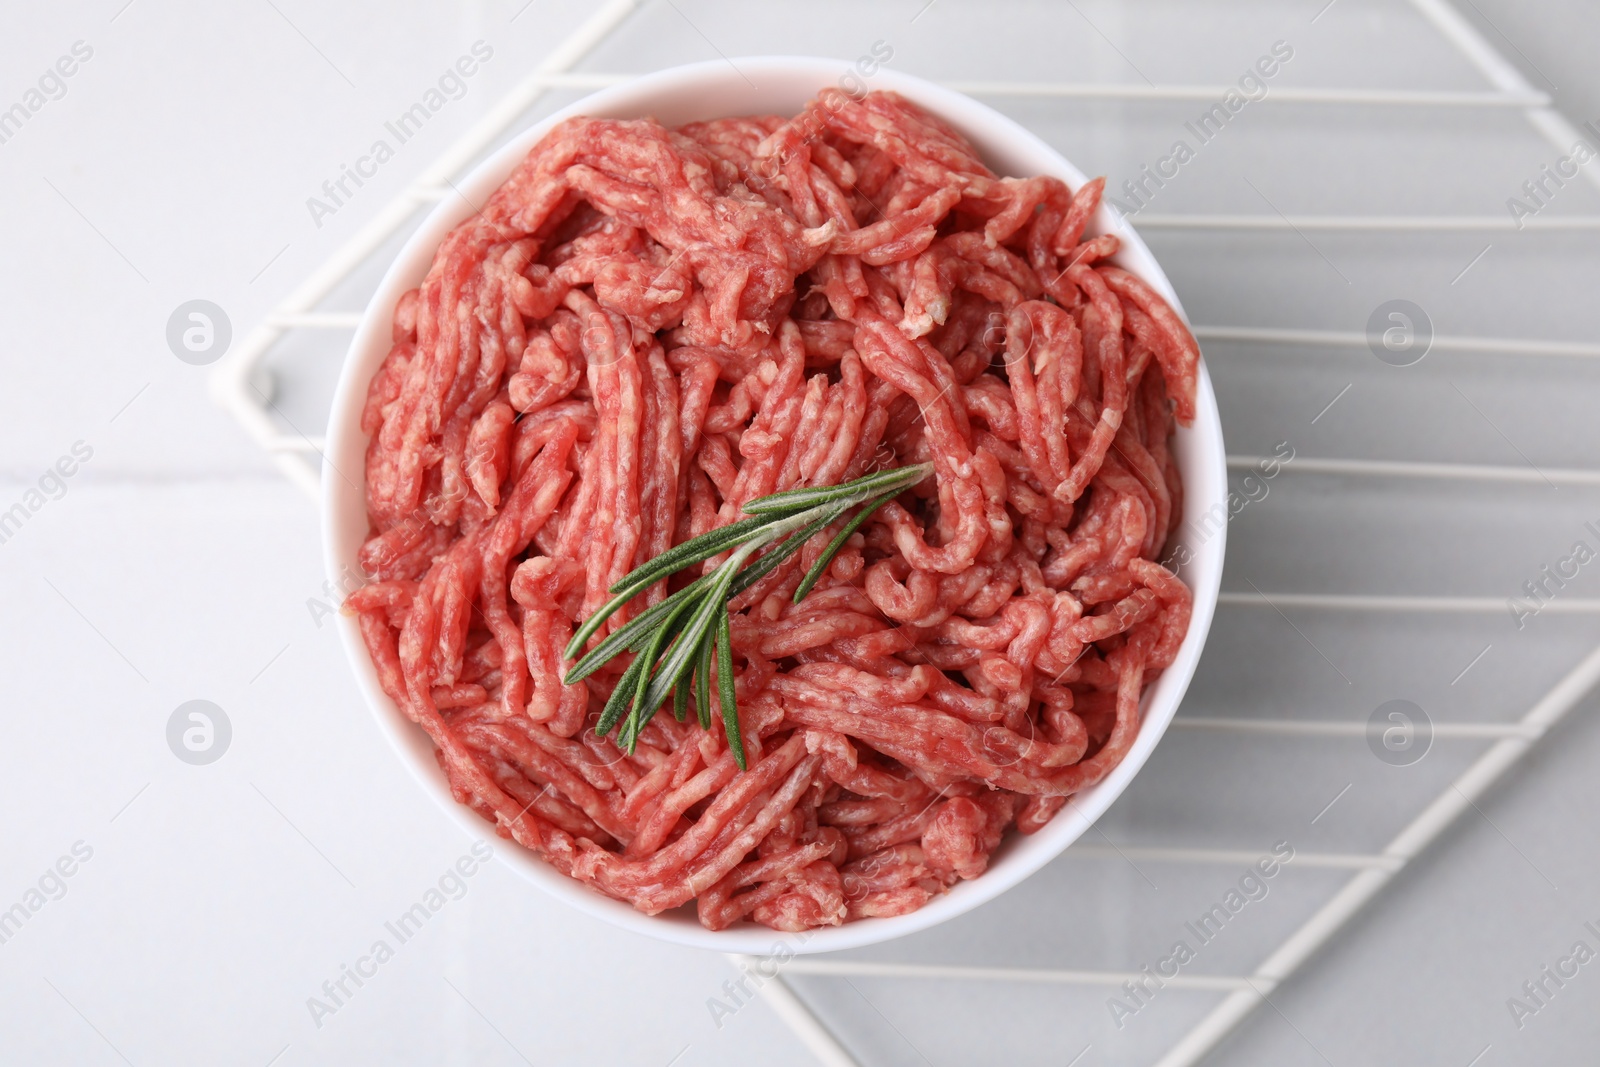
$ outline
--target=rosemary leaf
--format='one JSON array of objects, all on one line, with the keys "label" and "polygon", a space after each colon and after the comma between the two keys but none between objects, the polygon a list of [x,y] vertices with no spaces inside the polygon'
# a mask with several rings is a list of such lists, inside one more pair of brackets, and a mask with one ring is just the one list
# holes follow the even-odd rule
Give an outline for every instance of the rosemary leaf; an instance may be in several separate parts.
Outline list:
[{"label": "rosemary leaf", "polygon": [[605,706],[595,728],[596,736],[603,736],[611,730],[628,704],[628,699],[644,666],[643,657],[637,657],[620,678]]},{"label": "rosemary leaf", "polygon": [[673,717],[680,724],[686,722],[688,705],[690,696],[690,680],[686,677],[675,686],[673,693]]},{"label": "rosemary leaf", "polygon": [[901,491],[897,488],[867,502],[861,509],[840,531],[829,543],[804,577],[793,595],[793,603],[798,604],[809,593],[843,545],[859,528],[871,514]]},{"label": "rosemary leaf", "polygon": [[835,486],[811,487],[783,491],[750,501],[742,508],[746,514],[756,515],[797,511],[824,504],[844,501],[857,502],[893,489],[898,492],[922,480],[932,469],[931,464],[920,464],[915,466],[884,471]]},{"label": "rosemary leaf", "polygon": [[741,728],[737,713],[731,643],[731,626],[725,604],[718,618],[715,639],[720,702],[726,737],[738,767],[742,770],[748,770],[742,739]]},{"label": "rosemary leaf", "polygon": [[694,684],[697,717],[702,730],[709,730],[711,725],[710,706],[710,667],[712,656],[712,648],[709,642],[701,647],[697,656],[696,673]]}]

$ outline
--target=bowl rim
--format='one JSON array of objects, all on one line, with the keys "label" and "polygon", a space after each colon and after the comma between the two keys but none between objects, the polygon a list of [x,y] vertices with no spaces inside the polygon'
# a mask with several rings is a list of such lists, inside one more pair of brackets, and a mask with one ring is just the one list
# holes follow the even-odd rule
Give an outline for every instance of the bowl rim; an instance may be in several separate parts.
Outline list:
[{"label": "bowl rim", "polygon": [[[1182,569],[1194,599],[1189,629],[1173,664],[1143,692],[1143,720],[1133,747],[1103,781],[1077,794],[1039,831],[1026,837],[1010,834],[982,876],[962,882],[908,915],[860,920],[789,935],[747,921],[721,931],[706,930],[684,907],[650,917],[555,870],[532,852],[519,846],[495,850],[498,858],[544,891],[594,918],[670,942],[727,952],[785,956],[873,945],[930,928],[995,899],[1063,853],[1121,794],[1162,738],[1195,672],[1217,605],[1227,531],[1225,451],[1215,395],[1202,357],[1193,427],[1179,428],[1174,450],[1184,477],[1184,531],[1200,516],[1214,516],[1222,505],[1223,524],[1200,539]],[[453,186],[458,194],[435,204],[393,259],[364,311],[338,378],[323,456],[321,514],[325,571],[336,587],[360,573],[354,552],[366,535],[364,460],[368,439],[358,425],[369,381],[390,346],[390,323],[395,300],[424,276],[445,233],[469,216],[552,126],[571,116],[637,117],[660,114],[659,104],[695,94],[725,100],[751,99],[749,106],[710,107],[692,117],[705,119],[779,109],[757,103],[764,96],[805,100],[852,69],[848,61],[821,57],[768,55],[714,60],[662,69],[595,92],[530,125],[480,162]],[[912,75],[882,67],[868,79],[872,88],[892,89],[940,116],[972,139],[987,160],[999,155],[1026,156],[1038,164],[1030,173],[1053,174],[1075,188],[1087,179],[1070,161],[1024,126],[974,99]],[[426,735],[383,693],[354,619],[340,612],[334,622],[367,707],[400,760],[453,821],[471,837],[485,837],[486,822],[452,797]],[[1186,320],[1181,304],[1157,262],[1127,221],[1103,202],[1089,232],[1114,232],[1122,241],[1114,261],[1156,288]],[[670,116],[668,125],[692,120]]]}]

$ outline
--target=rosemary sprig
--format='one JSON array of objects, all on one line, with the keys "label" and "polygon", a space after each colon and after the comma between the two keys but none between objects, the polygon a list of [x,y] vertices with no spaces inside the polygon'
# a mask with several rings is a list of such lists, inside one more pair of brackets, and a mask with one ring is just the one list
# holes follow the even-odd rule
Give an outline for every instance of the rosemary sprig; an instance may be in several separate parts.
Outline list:
[{"label": "rosemary sprig", "polygon": [[[801,581],[792,599],[797,604],[809,593],[846,541],[878,507],[926,477],[932,465],[921,464],[879,472],[838,485],[784,491],[754,500],[744,506],[745,518],[677,545],[627,574],[609,590],[614,595],[579,627],[563,654],[568,661],[576,658],[613,613],[656,582],[720,554],[730,553],[723,563],[641,613],[583,654],[564,675],[567,685],[583,679],[626,650],[636,655],[622,675],[594,728],[599,737],[618,729],[618,743],[631,754],[641,731],[670,695],[675,719],[684,722],[692,694],[700,727],[709,729],[711,720],[712,667],[715,663],[717,696],[729,745],[741,770],[747,765],[736,709],[728,603],[797,552],[806,542],[859,504],[860,509],[831,540]],[[756,552],[781,540],[775,547],[756,558]]]}]

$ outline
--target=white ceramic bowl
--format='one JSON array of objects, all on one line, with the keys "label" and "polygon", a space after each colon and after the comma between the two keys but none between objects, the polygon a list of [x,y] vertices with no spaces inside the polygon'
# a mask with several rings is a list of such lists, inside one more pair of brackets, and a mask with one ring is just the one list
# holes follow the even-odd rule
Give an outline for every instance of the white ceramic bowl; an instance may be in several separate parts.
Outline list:
[{"label": "white ceramic bowl", "polygon": [[[1182,572],[1195,597],[1191,626],[1175,662],[1144,695],[1144,724],[1130,753],[1100,784],[1079,794],[1042,830],[1028,837],[1012,835],[995,854],[987,872],[907,915],[858,921],[797,938],[748,923],[715,933],[700,926],[689,908],[651,918],[565,877],[534,855],[508,842],[496,851],[501,859],[536,886],[593,917],[665,940],[729,952],[771,953],[778,940],[796,952],[830,951],[881,942],[933,926],[997,897],[1052,860],[1081,835],[1136,775],[1167,728],[1196,667],[1216,606],[1224,553],[1225,528],[1200,537],[1201,517],[1226,500],[1225,453],[1214,393],[1202,365],[1194,426],[1177,432],[1176,451],[1185,485],[1183,530],[1192,557]],[[694,64],[656,72],[596,93],[530,127],[456,184],[460,193],[437,206],[399,253],[368,306],[342,371],[329,424],[326,461],[345,475],[323,470],[325,563],[331,580],[358,573],[357,551],[368,530],[361,475],[367,441],[358,424],[368,383],[390,346],[390,320],[398,297],[424,279],[441,239],[504,181],[533,145],[557,122],[573,115],[622,118],[652,116],[667,124],[758,113],[794,114],[821,89],[837,84],[849,66],[844,61],[803,57],[762,57]],[[917,78],[885,69],[869,79],[872,88],[894,90],[945,119],[971,140],[991,167],[1004,176],[1054,175],[1076,188],[1086,176],[1037,136],[981,103]],[[426,791],[469,835],[485,836],[489,825],[452,798],[427,736],[407,720],[381,690],[354,621],[341,616],[337,623],[357,682],[382,731]],[[1167,279],[1139,237],[1104,205],[1089,232],[1116,232],[1123,241],[1116,262],[1152,285],[1182,312]]]}]

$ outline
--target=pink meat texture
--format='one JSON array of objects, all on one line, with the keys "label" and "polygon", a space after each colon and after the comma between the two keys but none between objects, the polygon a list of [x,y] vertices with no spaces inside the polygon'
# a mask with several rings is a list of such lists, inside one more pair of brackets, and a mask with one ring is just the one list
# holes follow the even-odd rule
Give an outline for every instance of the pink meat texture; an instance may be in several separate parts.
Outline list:
[{"label": "pink meat texture", "polygon": [[[796,115],[722,119],[669,129],[656,122],[572,118],[553,128],[481,208],[444,238],[425,280],[395,307],[392,349],[372,381],[362,420],[371,533],[359,557],[372,582],[348,598],[386,693],[432,740],[456,799],[563,873],[651,915],[693,903],[708,929],[751,921],[788,932],[908,912],[984,869],[1009,830],[1031,833],[1120,762],[1138,734],[1142,688],[1172,663],[1190,622],[1190,590],[1158,561],[1183,512],[1172,434],[1194,417],[1199,348],[1180,318],[1145,281],[1113,265],[1115,235],[1084,236],[1098,209],[1103,179],[1074,190],[1053,177],[996,177],[952,127],[895,94],[828,91]],[[621,576],[675,544],[740,518],[743,503],[783,489],[834,484],[885,468],[925,462],[935,473],[876,512],[797,606],[791,594],[838,526],[732,602],[736,694],[749,770],[739,771],[714,710],[712,730],[656,714],[629,755],[591,730],[629,655],[578,684],[563,685],[563,646]],[[640,595],[596,639],[703,571],[697,567]]]}]

